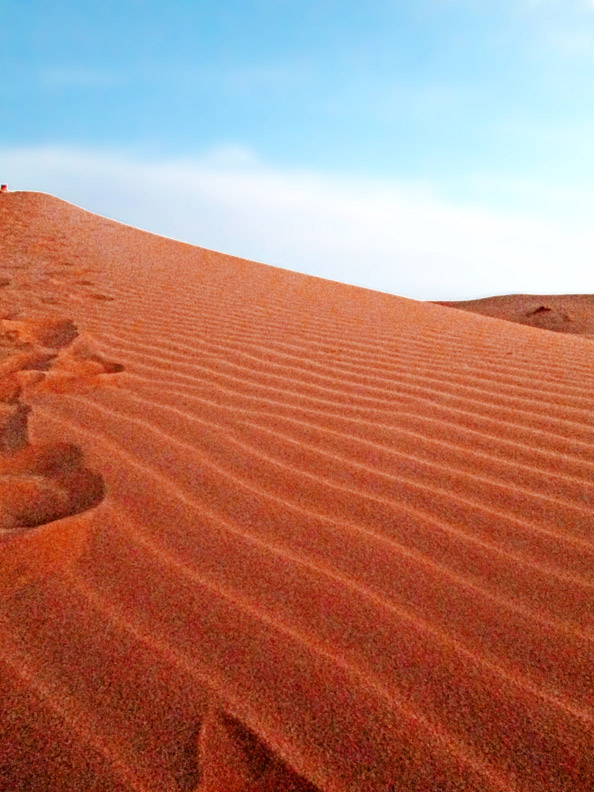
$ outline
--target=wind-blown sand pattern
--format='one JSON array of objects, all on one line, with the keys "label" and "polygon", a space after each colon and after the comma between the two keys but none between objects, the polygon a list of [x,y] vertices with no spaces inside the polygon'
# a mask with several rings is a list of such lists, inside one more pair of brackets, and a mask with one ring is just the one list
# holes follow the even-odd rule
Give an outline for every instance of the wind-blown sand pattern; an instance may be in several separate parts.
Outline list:
[{"label": "wind-blown sand pattern", "polygon": [[10,193],[0,197],[1,434],[0,467],[0,789],[8,791],[260,792],[276,790],[340,792],[581,792],[594,788],[594,344],[589,340],[329,282],[218,254],[128,228],[42,194]]}]

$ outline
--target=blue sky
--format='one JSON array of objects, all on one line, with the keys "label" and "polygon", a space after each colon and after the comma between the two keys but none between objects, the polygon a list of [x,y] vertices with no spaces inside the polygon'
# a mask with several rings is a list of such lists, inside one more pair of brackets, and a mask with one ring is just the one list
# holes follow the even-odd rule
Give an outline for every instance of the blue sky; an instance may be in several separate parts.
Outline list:
[{"label": "blue sky", "polygon": [[594,1],[574,0],[376,0],[367,4],[346,0],[250,0],[225,2],[129,0],[0,2],[1,74],[0,178],[14,188],[46,190],[90,209],[157,232],[286,267],[421,298],[433,299],[478,296],[494,291],[593,291],[588,263],[594,251],[590,229],[594,203]]}]

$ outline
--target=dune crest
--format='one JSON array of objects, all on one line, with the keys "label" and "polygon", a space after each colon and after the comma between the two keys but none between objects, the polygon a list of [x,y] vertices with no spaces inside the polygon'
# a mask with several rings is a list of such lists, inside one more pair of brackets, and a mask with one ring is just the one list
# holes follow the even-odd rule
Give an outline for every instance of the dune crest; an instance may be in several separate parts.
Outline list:
[{"label": "dune crest", "polygon": [[[0,708],[0,784],[1,792],[273,792],[581,792],[594,787],[594,574],[594,346],[586,338],[346,286],[207,251],[133,229],[40,193],[6,193],[0,202]],[[576,323],[577,310],[540,297],[521,308],[534,326],[562,310]]]}]

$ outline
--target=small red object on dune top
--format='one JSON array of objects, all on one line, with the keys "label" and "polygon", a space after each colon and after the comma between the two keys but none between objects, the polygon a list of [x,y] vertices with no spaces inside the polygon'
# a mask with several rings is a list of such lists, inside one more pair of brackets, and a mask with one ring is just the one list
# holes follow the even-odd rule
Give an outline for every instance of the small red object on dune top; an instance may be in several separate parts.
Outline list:
[{"label": "small red object on dune top", "polygon": [[6,184],[2,184],[1,186],[0,184],[0,192],[4,193],[8,191],[8,188]]}]

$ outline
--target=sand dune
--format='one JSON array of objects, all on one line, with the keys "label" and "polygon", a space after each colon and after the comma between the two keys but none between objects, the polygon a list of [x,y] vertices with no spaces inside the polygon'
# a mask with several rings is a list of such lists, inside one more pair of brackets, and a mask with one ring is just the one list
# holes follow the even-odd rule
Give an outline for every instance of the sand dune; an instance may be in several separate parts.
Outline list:
[{"label": "sand dune", "polygon": [[2,792],[73,790],[156,792],[316,792],[583,792],[594,787],[594,347],[591,340],[329,282],[218,254],[131,229],[39,193],[9,193],[0,197],[0,784]]},{"label": "sand dune", "polygon": [[437,304],[474,312],[500,319],[511,321],[556,332],[562,332],[594,337],[594,295],[521,295],[507,295],[467,301],[439,302]]}]

